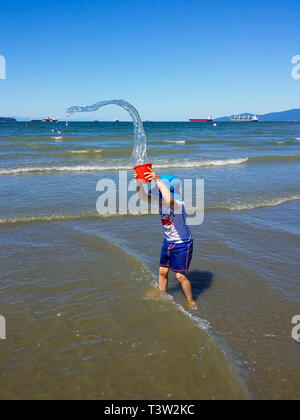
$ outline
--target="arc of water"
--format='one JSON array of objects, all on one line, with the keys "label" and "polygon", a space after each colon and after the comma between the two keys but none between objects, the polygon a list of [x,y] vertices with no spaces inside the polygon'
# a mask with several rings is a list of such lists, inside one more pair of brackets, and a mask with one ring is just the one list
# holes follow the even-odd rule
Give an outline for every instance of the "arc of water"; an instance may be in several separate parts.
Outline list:
[{"label": "arc of water", "polygon": [[140,117],[139,113],[136,108],[125,100],[109,100],[107,101],[102,101],[90,106],[83,107],[79,106],[74,106],[67,109],[67,114],[70,114],[86,112],[94,112],[105,106],[110,105],[115,105],[119,106],[127,111],[130,115],[132,119],[134,124],[135,142],[131,160],[134,165],[141,165],[145,163],[147,159],[147,140],[142,121]]}]

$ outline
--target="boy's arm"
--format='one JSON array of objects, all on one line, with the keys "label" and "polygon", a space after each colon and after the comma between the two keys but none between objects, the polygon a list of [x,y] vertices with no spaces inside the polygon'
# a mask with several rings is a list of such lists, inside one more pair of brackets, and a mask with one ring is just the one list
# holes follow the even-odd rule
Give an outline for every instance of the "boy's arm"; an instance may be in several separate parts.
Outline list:
[{"label": "boy's arm", "polygon": [[149,203],[151,203],[152,199],[153,198],[149,195],[145,194],[145,193],[143,189],[140,185],[137,185],[137,192],[141,200],[145,201]]},{"label": "boy's arm", "polygon": [[177,204],[172,195],[169,189],[165,184],[154,171],[150,168],[149,167],[149,172],[145,173],[145,176],[148,181],[155,181],[162,195],[163,199],[167,205],[168,206],[174,209],[178,208],[177,207]]},{"label": "boy's arm", "polygon": [[[153,197],[150,195],[145,193],[143,188],[137,182],[137,192],[141,200],[145,201],[151,204],[153,200]],[[137,181],[137,175],[135,171],[134,173],[134,177]]]}]

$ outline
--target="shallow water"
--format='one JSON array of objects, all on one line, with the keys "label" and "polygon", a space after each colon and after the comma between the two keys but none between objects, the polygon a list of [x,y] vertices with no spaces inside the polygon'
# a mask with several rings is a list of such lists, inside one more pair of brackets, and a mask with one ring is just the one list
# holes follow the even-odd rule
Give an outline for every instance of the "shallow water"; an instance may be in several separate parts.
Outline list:
[{"label": "shallow water", "polygon": [[23,123],[0,125],[0,213],[1,315],[6,316],[8,339],[0,343],[0,398],[17,398],[193,398],[198,399],[299,398],[299,346],[291,337],[291,318],[300,312],[299,260],[295,257],[300,244],[299,216],[300,204],[299,174],[300,123],[219,124],[215,129],[210,124],[166,123],[146,123],[149,157],[160,173],[170,171],[181,177],[205,179],[205,224],[191,228],[197,245],[190,275],[200,310],[191,315],[185,308],[183,296],[172,275],[170,281],[169,298],[146,299],[155,282],[162,235],[158,216],[100,217],[96,215],[96,183],[103,177],[117,179],[119,168],[130,168],[129,160],[133,145],[133,126],[129,123],[70,123],[68,128],[63,125],[31,124],[26,129]]}]

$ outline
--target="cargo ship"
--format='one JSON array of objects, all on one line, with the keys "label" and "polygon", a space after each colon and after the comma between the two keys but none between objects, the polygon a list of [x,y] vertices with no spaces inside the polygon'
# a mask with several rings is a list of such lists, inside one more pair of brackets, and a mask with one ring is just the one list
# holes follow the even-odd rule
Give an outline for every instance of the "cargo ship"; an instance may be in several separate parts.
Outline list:
[{"label": "cargo ship", "polygon": [[240,116],[232,116],[234,117],[230,118],[230,122],[258,122],[259,120],[257,116],[255,114],[252,118],[250,115],[243,115],[245,116],[238,115]]},{"label": "cargo ship", "polygon": [[210,116],[206,119],[191,119],[188,121],[195,123],[193,122],[202,123],[210,123],[214,121],[214,119]]},{"label": "cargo ship", "polygon": [[50,117],[43,119],[42,122],[45,123],[49,123],[49,122],[53,123],[57,123],[58,121],[56,117],[48,118]]}]

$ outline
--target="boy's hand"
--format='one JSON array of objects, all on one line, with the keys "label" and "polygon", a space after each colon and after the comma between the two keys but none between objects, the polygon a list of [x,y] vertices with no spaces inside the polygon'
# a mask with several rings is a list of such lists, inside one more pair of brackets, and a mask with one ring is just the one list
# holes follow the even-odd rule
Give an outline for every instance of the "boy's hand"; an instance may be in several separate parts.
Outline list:
[{"label": "boy's hand", "polygon": [[139,185],[137,172],[135,170],[133,175],[135,180],[135,181],[137,185],[137,191],[139,192],[141,190],[141,186]]},{"label": "boy's hand", "polygon": [[154,181],[158,181],[159,180],[159,176],[155,173],[155,171],[149,167],[149,172],[146,172],[145,174],[145,178],[146,178],[148,182]]}]

